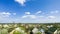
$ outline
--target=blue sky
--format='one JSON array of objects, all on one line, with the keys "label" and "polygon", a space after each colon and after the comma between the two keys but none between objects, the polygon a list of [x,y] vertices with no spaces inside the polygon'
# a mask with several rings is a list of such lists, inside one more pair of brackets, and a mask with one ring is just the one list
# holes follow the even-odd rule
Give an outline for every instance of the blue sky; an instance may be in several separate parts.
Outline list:
[{"label": "blue sky", "polygon": [[8,23],[12,22],[10,23],[14,22],[19,23],[19,22],[24,23],[38,23],[36,22],[41,23],[45,23],[56,22],[60,22],[60,0],[0,0],[0,22],[3,23]]}]

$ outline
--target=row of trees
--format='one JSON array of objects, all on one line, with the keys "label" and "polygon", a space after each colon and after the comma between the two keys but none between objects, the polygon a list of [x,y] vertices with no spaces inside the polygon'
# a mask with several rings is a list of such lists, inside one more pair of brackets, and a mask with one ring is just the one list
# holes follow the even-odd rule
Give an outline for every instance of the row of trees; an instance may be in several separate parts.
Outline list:
[{"label": "row of trees", "polygon": [[[10,34],[13,30],[17,29],[16,28],[20,30],[21,28],[21,30],[19,33],[21,34],[20,32],[23,32],[26,34],[29,34],[29,31],[34,30],[32,29],[36,28],[40,31],[36,34],[41,34],[41,31],[39,30],[44,29],[44,31],[48,31],[52,33],[54,33],[54,31],[58,29],[59,31],[60,29],[60,24],[58,23],[59,24],[54,23],[56,24],[20,24],[22,23],[18,24],[19,23],[15,24],[14,23],[12,24],[0,24],[0,33],[3,34]],[[12,34],[18,34],[17,32],[19,31],[13,31],[16,32]]]}]

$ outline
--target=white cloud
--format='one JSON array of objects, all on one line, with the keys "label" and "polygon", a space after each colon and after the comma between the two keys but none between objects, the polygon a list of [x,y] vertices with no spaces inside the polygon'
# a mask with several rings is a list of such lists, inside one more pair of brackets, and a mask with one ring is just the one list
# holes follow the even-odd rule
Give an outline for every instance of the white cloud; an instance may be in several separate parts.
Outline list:
[{"label": "white cloud", "polygon": [[[11,18],[10,16],[18,15],[16,13],[4,12],[0,12],[0,22],[14,22],[12,21],[19,22],[23,22],[27,23],[27,22],[31,23],[35,22],[33,23],[39,22],[37,23],[42,22],[40,23],[48,22],[46,23],[51,22],[53,22],[58,21],[56,22],[60,21],[57,19],[60,19],[60,17],[53,15],[48,15],[50,14],[46,15],[47,14],[43,15],[37,15],[41,13],[39,10],[38,12],[35,12],[38,14],[32,14],[29,12],[25,12],[25,14],[21,16],[18,16],[16,19],[15,17]],[[54,11],[54,13],[58,13],[60,11]],[[2,17],[2,18],[1,19],[1,17]],[[4,17],[6,18],[3,18]]]},{"label": "white cloud", "polygon": [[4,12],[0,12],[0,17],[9,17],[13,15],[16,15],[16,13]]},{"label": "white cloud", "polygon": [[35,13],[38,14],[39,14],[43,11],[39,11],[37,12]]},{"label": "white cloud", "polygon": [[21,17],[24,18],[30,18],[35,19],[37,17],[34,15],[25,15]]},{"label": "white cloud", "polygon": [[33,15],[29,15],[29,17],[33,19],[37,18],[37,16]]},{"label": "white cloud", "polygon": [[39,16],[40,18],[45,16]]},{"label": "white cloud", "polygon": [[13,13],[13,15],[16,15],[16,13]]},{"label": "white cloud", "polygon": [[28,16],[25,15],[23,16],[22,17],[22,18],[26,18]]},{"label": "white cloud", "polygon": [[59,13],[60,12],[56,10],[55,13]]},{"label": "white cloud", "polygon": [[24,6],[24,5],[26,1],[27,0],[15,0],[15,2],[17,2],[23,6]]},{"label": "white cloud", "polygon": [[13,13],[7,12],[0,12],[0,23],[7,23],[11,22],[15,20],[15,16],[14,18],[11,18],[12,15],[12,17],[17,14]]},{"label": "white cloud", "polygon": [[26,15],[30,15],[30,12],[25,12]]},{"label": "white cloud", "polygon": [[8,12],[0,12],[0,14],[7,15],[12,15]]},{"label": "white cloud", "polygon": [[7,12],[0,12],[0,17],[8,17],[12,14],[11,13]]},{"label": "white cloud", "polygon": [[48,16],[48,18],[53,19],[57,18],[54,16]]},{"label": "white cloud", "polygon": [[52,11],[50,12],[51,14],[55,13],[59,13],[59,11],[57,9],[56,11]]},{"label": "white cloud", "polygon": [[41,11],[39,11],[35,14],[33,15],[32,16],[30,12],[25,12],[25,15],[22,16],[22,18],[27,18],[34,19],[43,17],[45,16],[40,15],[42,16],[39,16],[35,15],[41,13]]}]

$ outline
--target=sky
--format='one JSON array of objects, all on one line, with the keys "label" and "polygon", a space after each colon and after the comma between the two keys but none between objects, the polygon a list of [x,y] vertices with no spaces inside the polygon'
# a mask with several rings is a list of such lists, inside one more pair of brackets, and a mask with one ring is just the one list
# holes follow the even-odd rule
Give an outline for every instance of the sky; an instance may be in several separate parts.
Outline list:
[{"label": "sky", "polygon": [[12,22],[19,23],[51,23],[60,22],[60,0],[0,0],[0,23],[14,23]]}]

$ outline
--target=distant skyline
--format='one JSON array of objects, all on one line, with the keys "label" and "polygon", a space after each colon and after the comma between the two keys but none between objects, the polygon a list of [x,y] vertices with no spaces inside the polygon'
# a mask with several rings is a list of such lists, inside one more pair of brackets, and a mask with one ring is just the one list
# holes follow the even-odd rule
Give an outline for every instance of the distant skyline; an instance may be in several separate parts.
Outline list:
[{"label": "distant skyline", "polygon": [[0,0],[0,23],[11,23],[9,22],[13,23],[13,22],[17,23],[21,22],[22,23],[47,23],[54,22],[52,23],[56,22],[60,22],[60,0]]}]

